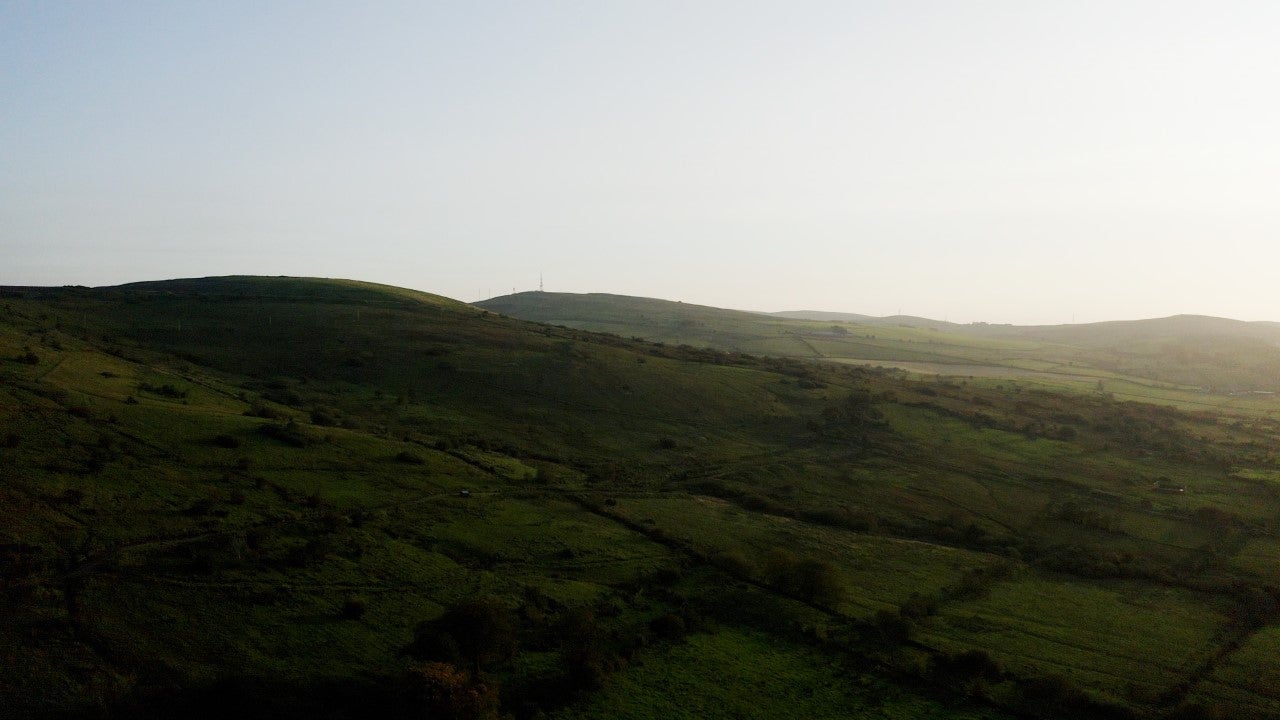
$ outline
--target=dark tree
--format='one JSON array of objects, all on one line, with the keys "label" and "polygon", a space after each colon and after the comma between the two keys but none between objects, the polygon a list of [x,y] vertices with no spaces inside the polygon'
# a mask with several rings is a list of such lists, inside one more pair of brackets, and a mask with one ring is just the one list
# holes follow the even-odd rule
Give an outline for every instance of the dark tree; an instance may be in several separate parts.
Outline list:
[{"label": "dark tree", "polygon": [[464,601],[451,607],[439,618],[419,624],[415,630],[414,639],[409,649],[410,654],[417,658],[453,662],[470,667],[477,673],[483,668],[495,666],[511,658],[515,654],[517,637],[517,622],[514,613],[492,598],[482,597]]}]

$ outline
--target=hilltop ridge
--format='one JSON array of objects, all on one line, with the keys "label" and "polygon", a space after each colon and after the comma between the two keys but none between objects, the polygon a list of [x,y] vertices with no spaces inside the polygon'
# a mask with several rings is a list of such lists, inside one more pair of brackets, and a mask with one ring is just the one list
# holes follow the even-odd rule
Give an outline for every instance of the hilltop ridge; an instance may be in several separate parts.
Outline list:
[{"label": "hilltop ridge", "polygon": [[356,302],[403,300],[413,300],[431,305],[448,305],[461,306],[465,303],[431,293],[383,284],[343,279],[290,277],[286,276],[211,276],[209,277],[136,282],[98,288],[98,290],[115,290],[133,292],[166,292],[193,296],[212,295],[227,297],[267,297]]}]

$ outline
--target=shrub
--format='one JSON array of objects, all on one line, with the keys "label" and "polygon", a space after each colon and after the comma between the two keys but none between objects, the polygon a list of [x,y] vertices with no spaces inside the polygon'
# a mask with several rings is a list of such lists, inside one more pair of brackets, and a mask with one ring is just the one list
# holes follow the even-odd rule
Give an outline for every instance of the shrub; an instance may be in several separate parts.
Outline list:
[{"label": "shrub", "polygon": [[260,404],[254,404],[249,409],[244,412],[244,416],[257,417],[267,419],[288,419],[290,416],[286,413],[278,411]]},{"label": "shrub", "polygon": [[38,365],[41,359],[34,353],[28,349],[23,353],[19,355],[16,359],[18,362],[30,365]]},{"label": "shrub", "polygon": [[686,623],[680,615],[669,612],[654,618],[648,625],[655,636],[665,639],[677,639],[684,636],[686,632]]},{"label": "shrub", "polygon": [[1085,708],[1091,704],[1089,698],[1065,678],[1059,675],[1048,675],[1026,679],[1021,682],[1019,689],[1020,709],[1039,714],[1057,714],[1074,709]]},{"label": "shrub", "polygon": [[913,592],[899,607],[899,614],[905,618],[914,619],[923,618],[934,614],[937,609],[937,599],[923,595],[917,592]]},{"label": "shrub", "polygon": [[209,498],[203,498],[195,501],[182,513],[186,516],[199,517],[209,515],[215,507],[214,501]]},{"label": "shrub", "polygon": [[340,617],[349,620],[357,620],[361,619],[367,610],[368,603],[365,598],[357,596],[347,597],[342,606],[340,612]]},{"label": "shrub", "polygon": [[813,603],[829,607],[838,604],[844,597],[844,588],[838,568],[832,563],[827,561],[803,560],[795,569],[794,574],[797,592],[803,598]]},{"label": "shrub", "polygon": [[316,439],[305,432],[291,420],[285,424],[266,423],[260,426],[259,431],[268,437],[278,440],[294,447],[305,447],[315,443]]},{"label": "shrub", "polygon": [[770,584],[782,591],[815,604],[830,606],[836,604],[843,598],[844,590],[838,568],[831,562],[799,558],[784,549],[774,549],[766,558],[764,571],[766,579]]},{"label": "shrub", "polygon": [[974,649],[955,654],[946,654],[935,656],[930,660],[930,673],[941,682],[953,682],[960,680],[979,678],[990,680],[998,680],[1002,674],[1001,668],[986,651]]},{"label": "shrub", "polygon": [[1216,507],[1207,505],[1199,506],[1194,512],[1193,516],[1196,521],[1202,524],[1217,528],[1226,528],[1241,524],[1238,517],[1228,512]]},{"label": "shrub", "polygon": [[470,673],[460,670],[450,663],[433,662],[410,670],[404,682],[407,717],[438,718],[442,720],[487,720],[498,717],[499,698],[496,689],[481,682]]},{"label": "shrub", "polygon": [[395,459],[399,462],[408,464],[421,465],[425,464],[425,459],[419,455],[410,451],[406,450],[397,454]]},{"label": "shrub", "polygon": [[262,394],[269,400],[285,405],[296,406],[303,404],[303,399],[300,394],[293,390],[283,390],[281,391],[269,391]]},{"label": "shrub", "polygon": [[913,624],[907,619],[896,613],[883,610],[878,610],[875,615],[873,622],[876,632],[880,640],[887,644],[899,644],[909,640],[913,629]]},{"label": "shrub", "polygon": [[743,576],[754,574],[754,565],[745,552],[740,548],[728,548],[714,554],[711,558],[711,562],[718,567],[733,575]]},{"label": "shrub", "polygon": [[290,567],[301,568],[310,567],[323,562],[331,550],[330,543],[318,538],[313,538],[302,545],[293,547],[286,556],[286,562]]},{"label": "shrub", "polygon": [[801,519],[817,524],[851,529],[860,532],[865,532],[875,530],[879,522],[874,516],[864,511],[850,509],[844,506],[837,508],[827,508],[805,509],[797,511],[796,515]]},{"label": "shrub", "polygon": [[139,390],[169,398],[176,399],[183,399],[188,397],[189,391],[180,389],[169,383],[157,386],[144,382],[138,386]]},{"label": "shrub", "polygon": [[559,639],[562,664],[569,687],[575,689],[596,689],[602,686],[609,673],[617,669],[620,664],[619,658],[607,649],[602,641],[602,634],[594,612],[589,608],[579,608],[568,609],[557,625],[556,632]]},{"label": "shrub", "polygon": [[240,447],[241,443],[239,439],[231,435],[225,434],[218,434],[213,440],[213,444],[222,448],[232,449]]},{"label": "shrub", "polygon": [[413,641],[408,650],[412,656],[422,659],[442,660],[469,665],[476,670],[500,664],[513,657],[516,647],[516,619],[513,613],[492,597],[480,597],[463,601],[451,607],[439,618],[421,623],[415,628]]},{"label": "shrub", "polygon": [[658,586],[669,587],[674,585],[681,580],[683,574],[679,566],[661,567],[650,576],[650,582]]}]

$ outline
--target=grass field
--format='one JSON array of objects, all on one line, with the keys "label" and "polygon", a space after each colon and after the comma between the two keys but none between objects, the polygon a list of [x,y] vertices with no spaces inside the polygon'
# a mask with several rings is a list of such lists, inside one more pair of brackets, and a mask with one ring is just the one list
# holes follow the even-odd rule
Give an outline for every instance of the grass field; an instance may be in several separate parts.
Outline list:
[{"label": "grass field", "polygon": [[553,716],[562,720],[605,717],[632,720],[676,718],[831,718],[901,720],[909,718],[946,718],[953,719],[1000,718],[1006,715],[995,711],[959,710],[904,693],[872,677],[855,675],[821,654],[762,635],[725,630],[711,634],[692,634],[676,647],[640,657],[592,699]]},{"label": "grass field", "polygon": [[914,593],[931,594],[959,581],[966,572],[989,568],[1001,561],[997,556],[929,543],[870,535],[747,511],[722,500],[697,496],[689,498],[619,499],[616,511],[636,522],[647,524],[689,543],[708,555],[736,558],[757,576],[766,576],[769,552],[780,547],[798,555],[835,563],[844,592],[838,611],[854,617],[869,618],[878,610],[895,610]]},{"label": "grass field", "polygon": [[1240,708],[1240,713],[1262,717],[1280,715],[1280,674],[1275,670],[1274,659],[1280,651],[1280,628],[1273,626],[1263,629],[1254,635],[1241,647],[1225,659],[1213,673],[1195,688],[1192,696],[1209,706],[1222,706]]},{"label": "grass field", "polygon": [[927,642],[957,649],[975,647],[985,650],[1003,664],[1025,672],[1062,675],[1115,701],[1158,698],[1210,656],[1228,620],[1210,599],[1177,589],[1153,588],[1136,583],[1093,584],[1031,575],[996,584],[984,598],[953,604],[921,627],[920,636]]}]

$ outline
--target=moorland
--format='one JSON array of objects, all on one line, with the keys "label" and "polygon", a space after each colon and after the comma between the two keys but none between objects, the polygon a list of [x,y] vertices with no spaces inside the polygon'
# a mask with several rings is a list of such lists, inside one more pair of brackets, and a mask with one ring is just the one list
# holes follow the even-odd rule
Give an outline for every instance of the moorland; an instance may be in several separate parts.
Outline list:
[{"label": "moorland", "polygon": [[1010,380],[1021,386],[1202,409],[1260,417],[1280,411],[1275,395],[1280,389],[1280,322],[1253,322],[1189,315],[1147,320],[1048,326],[1019,326],[982,323],[959,324],[908,316],[875,317],[831,312],[798,311],[767,314],[728,310],[662,300],[613,295],[530,292],[484,300],[476,305],[527,320],[632,337],[732,351],[899,369],[915,375]]},{"label": "moorland", "polygon": [[610,316],[550,306],[554,293],[494,300],[475,306],[412,290],[349,281],[234,276],[105,287],[4,288],[0,304],[0,715],[11,717],[654,717],[1066,718],[1280,717],[1280,463],[1280,417],[1271,395],[1278,355],[1267,325],[1231,326],[1196,318],[1098,328],[955,327],[929,321],[777,317],[607,296]]}]

